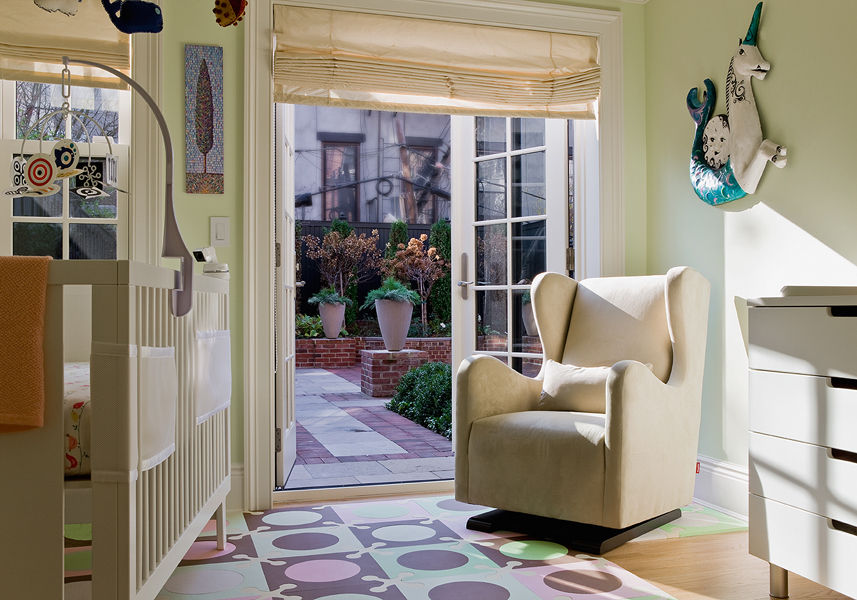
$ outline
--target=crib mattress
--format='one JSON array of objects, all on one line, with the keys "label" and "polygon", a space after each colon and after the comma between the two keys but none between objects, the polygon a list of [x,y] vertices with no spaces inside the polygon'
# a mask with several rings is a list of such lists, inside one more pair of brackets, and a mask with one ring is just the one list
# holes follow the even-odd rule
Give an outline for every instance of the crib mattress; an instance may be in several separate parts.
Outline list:
[{"label": "crib mattress", "polygon": [[66,476],[90,475],[90,434],[91,420],[89,363],[83,362],[70,362],[64,364],[64,431],[65,435],[64,462]]}]

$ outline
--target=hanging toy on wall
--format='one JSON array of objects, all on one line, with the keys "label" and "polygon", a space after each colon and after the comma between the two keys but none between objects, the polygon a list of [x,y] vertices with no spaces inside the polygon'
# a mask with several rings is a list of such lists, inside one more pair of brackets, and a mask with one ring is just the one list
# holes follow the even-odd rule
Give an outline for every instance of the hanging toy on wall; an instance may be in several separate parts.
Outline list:
[{"label": "hanging toy on wall", "polygon": [[217,24],[223,27],[227,27],[231,25],[237,26],[243,18],[247,5],[247,0],[215,0],[215,7],[212,12],[216,15]]},{"label": "hanging toy on wall", "polygon": [[49,12],[60,12],[68,16],[74,16],[77,12],[80,4],[83,0],[34,0],[35,5]]},{"label": "hanging toy on wall", "polygon": [[103,5],[115,27],[122,32],[127,34],[142,33],[160,33],[163,28],[163,19],[160,7],[154,3],[143,0],[101,0]]},{"label": "hanging toy on wall", "polygon": [[692,88],[687,95],[687,106],[696,127],[690,164],[691,183],[698,197],[708,204],[717,205],[735,200],[755,192],[766,165],[770,163],[779,168],[786,167],[786,147],[764,138],[751,84],[753,78],[764,79],[771,66],[764,60],[756,44],[762,7],[761,1],[756,7],[746,37],[739,41],[738,49],[731,60],[726,79],[726,95],[727,115],[712,115],[716,100],[714,84],[709,78],[704,80],[706,89],[700,102],[698,88]]}]

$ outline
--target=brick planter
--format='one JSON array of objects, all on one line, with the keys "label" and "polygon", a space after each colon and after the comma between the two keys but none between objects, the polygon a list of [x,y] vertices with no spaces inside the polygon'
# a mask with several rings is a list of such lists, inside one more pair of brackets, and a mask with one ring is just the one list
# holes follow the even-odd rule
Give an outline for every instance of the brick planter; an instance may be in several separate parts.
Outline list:
[{"label": "brick planter", "polygon": [[362,350],[360,354],[362,367],[361,380],[361,391],[365,394],[375,397],[391,397],[402,375],[412,369],[430,361],[429,352],[420,350],[407,349],[396,352],[389,352],[385,350]]},{"label": "brick planter", "polygon": [[[384,350],[383,340],[379,337],[355,337],[351,338],[323,339],[296,339],[296,367],[301,368],[342,368],[352,366],[361,362],[361,350]],[[451,338],[407,338],[405,349],[425,351],[428,355],[427,362],[444,362],[451,365]]]}]

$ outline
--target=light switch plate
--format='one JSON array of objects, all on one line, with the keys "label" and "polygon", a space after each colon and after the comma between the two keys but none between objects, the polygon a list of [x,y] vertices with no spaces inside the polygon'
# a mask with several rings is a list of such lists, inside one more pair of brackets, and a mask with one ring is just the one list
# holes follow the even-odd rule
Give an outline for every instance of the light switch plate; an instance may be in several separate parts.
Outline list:
[{"label": "light switch plate", "polygon": [[210,217],[210,245],[214,247],[219,247],[228,246],[230,243],[230,217]]}]

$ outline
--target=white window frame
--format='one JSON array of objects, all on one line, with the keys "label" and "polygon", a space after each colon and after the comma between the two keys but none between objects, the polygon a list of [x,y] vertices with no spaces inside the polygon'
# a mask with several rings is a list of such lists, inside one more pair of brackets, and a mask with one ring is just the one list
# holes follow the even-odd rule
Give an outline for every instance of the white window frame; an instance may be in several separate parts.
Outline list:
[{"label": "white window frame", "polygon": [[[12,229],[14,223],[52,223],[62,225],[62,258],[68,258],[70,250],[70,224],[116,225],[116,260],[128,259],[129,253],[129,207],[128,194],[122,190],[117,193],[116,216],[111,218],[71,218],[69,181],[63,179],[61,183],[62,213],[58,216],[13,216],[11,200],[0,212],[0,253],[12,252]],[[8,164],[12,157],[19,154],[23,146],[24,154],[47,151],[53,142],[40,143],[35,140],[16,139],[16,115],[15,110],[16,82],[11,80],[0,80],[0,164]],[[118,178],[121,188],[126,190],[129,176],[129,148],[127,141],[131,134],[131,106],[130,93],[120,95],[119,116],[119,140],[112,140],[112,152],[118,159]],[[85,162],[90,153],[93,158],[103,158],[110,148],[104,140],[90,143],[79,143],[82,152],[81,161]],[[66,129],[67,135],[72,125],[68,124]]]},{"label": "white window frame", "polygon": [[[591,35],[598,38],[602,94],[598,108],[598,176],[584,178],[596,180],[600,200],[597,217],[599,235],[598,245],[586,259],[587,264],[597,264],[601,275],[624,275],[623,114],[622,16],[620,12],[555,5],[519,0],[401,0],[393,4],[385,0],[257,0],[245,23],[244,140],[244,427],[244,508],[250,510],[267,509],[273,504],[274,445],[273,278],[274,267],[273,202],[273,39],[273,4],[279,4],[443,20]],[[390,493],[390,486],[373,486],[373,490],[362,488],[359,493]],[[419,484],[401,484],[394,491],[416,490]],[[595,185],[596,181],[582,181],[575,185]]]}]

